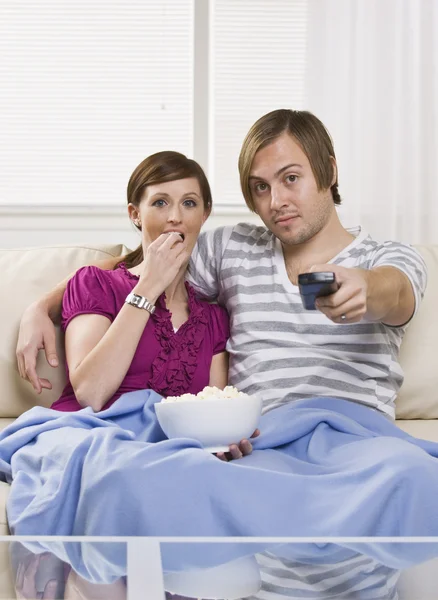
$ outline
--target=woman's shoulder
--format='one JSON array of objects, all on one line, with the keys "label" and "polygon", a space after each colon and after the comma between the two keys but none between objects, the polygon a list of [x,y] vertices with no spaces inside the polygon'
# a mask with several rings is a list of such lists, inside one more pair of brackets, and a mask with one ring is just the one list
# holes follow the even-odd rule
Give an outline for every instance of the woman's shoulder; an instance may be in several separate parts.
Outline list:
[{"label": "woman's shoulder", "polygon": [[225,308],[218,304],[209,302],[204,299],[199,299],[203,310],[206,315],[207,327],[209,331],[213,346],[213,353],[216,354],[224,351],[226,346],[227,341],[230,335],[230,327],[228,314]]},{"label": "woman's shoulder", "polygon": [[110,285],[123,278],[122,268],[120,270],[119,265],[114,269],[104,269],[96,265],[86,265],[77,270],[72,279],[76,279],[77,282],[85,285],[91,285],[94,283],[102,285]]},{"label": "woman's shoulder", "polygon": [[121,292],[126,292],[126,290],[132,286],[126,279],[119,269],[111,270],[106,270],[94,265],[86,265],[77,270],[67,284],[65,299],[81,299],[88,302],[93,297],[102,299],[111,297],[118,298]]},{"label": "woman's shoulder", "polygon": [[218,304],[213,302],[209,302],[205,300],[201,300],[206,307],[206,310],[208,310],[212,317],[217,319],[222,320],[228,321],[229,319],[228,313],[224,307]]},{"label": "woman's shoulder", "polygon": [[86,265],[76,270],[76,274],[82,273],[84,277],[85,276],[96,277],[100,277],[104,276],[106,277],[110,277],[119,270],[119,264],[113,269],[106,269],[102,268],[97,265]]},{"label": "woman's shoulder", "polygon": [[88,265],[80,268],[68,282],[62,304],[62,322],[65,329],[72,317],[85,313],[92,313],[101,314],[113,320],[120,308],[129,289],[129,284],[123,284],[123,275],[115,270],[106,270],[94,265]]},{"label": "woman's shoulder", "polygon": [[202,312],[206,315],[206,319],[212,329],[215,330],[228,331],[229,327],[229,317],[225,308],[219,304],[208,301],[197,294],[196,290],[190,286],[190,293],[195,299]]}]

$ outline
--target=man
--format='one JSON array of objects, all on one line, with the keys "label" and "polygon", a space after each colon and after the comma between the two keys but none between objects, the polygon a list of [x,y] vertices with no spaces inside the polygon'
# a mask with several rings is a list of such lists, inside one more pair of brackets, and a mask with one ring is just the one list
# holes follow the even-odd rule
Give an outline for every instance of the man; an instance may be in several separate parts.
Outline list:
[{"label": "man", "polygon": [[[379,244],[362,232],[345,230],[339,220],[335,205],[340,203],[334,148],[323,124],[310,113],[279,110],[264,116],[252,127],[244,141],[239,160],[241,186],[247,205],[260,216],[267,228],[243,224],[204,234],[194,255],[193,281],[204,294],[218,297],[229,311],[232,325],[230,345],[230,382],[248,393],[262,392],[266,409],[292,400],[318,396],[341,397],[368,405],[394,418],[394,400],[403,379],[396,357],[405,328],[418,306],[426,284],[426,271],[422,258],[409,246],[391,242]],[[317,301],[318,312],[306,311],[302,306],[297,285],[298,274],[309,271],[333,271],[339,286],[338,292]]]}]

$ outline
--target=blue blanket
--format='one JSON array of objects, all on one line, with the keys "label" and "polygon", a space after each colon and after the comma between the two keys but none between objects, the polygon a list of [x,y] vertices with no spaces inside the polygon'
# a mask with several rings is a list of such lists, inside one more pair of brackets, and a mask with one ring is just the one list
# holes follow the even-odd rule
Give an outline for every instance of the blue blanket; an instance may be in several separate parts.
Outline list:
[{"label": "blue blanket", "polygon": [[[188,571],[196,571],[226,563],[244,556],[250,556],[268,550],[271,554],[299,565],[342,565],[344,569],[348,568],[348,562],[359,555],[377,560],[383,566],[393,569],[402,569],[438,556],[438,542],[404,542],[392,543],[370,542],[349,542],[344,539],[344,545],[329,543],[277,543],[260,540],[256,542],[185,542],[161,542],[160,547],[163,572]],[[100,542],[80,541],[63,541],[57,539],[21,543],[34,554],[48,552],[69,565],[84,578],[95,583],[111,583],[128,574],[127,542],[104,541]],[[357,570],[357,562],[353,562],[353,570]],[[366,579],[366,569],[364,573]]]},{"label": "blue blanket", "polygon": [[167,440],[157,422],[153,406],[161,397],[147,390],[124,395],[109,409],[95,414],[88,408],[71,414],[38,407],[27,412],[0,434],[0,477],[13,483],[6,508],[11,531],[16,535],[141,536],[225,536],[271,537],[384,536],[438,536],[438,444],[412,438],[377,411],[343,400],[328,398],[305,400],[280,407],[262,416],[260,423],[261,435],[254,440],[254,452],[241,460],[225,463],[202,449],[199,443],[191,439]]}]

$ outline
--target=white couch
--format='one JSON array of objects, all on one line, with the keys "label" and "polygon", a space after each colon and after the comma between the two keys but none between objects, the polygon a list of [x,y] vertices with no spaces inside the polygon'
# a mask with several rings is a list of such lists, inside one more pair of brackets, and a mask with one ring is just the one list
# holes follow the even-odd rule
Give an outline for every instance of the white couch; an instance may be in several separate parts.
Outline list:
[{"label": "white couch", "polygon": [[[120,245],[94,247],[79,245],[75,246],[51,246],[27,249],[10,249],[0,250],[0,296],[3,307],[0,316],[0,380],[1,384],[0,411],[0,429],[10,423],[23,412],[38,404],[49,406],[60,394],[66,381],[62,364],[64,357],[62,340],[58,329],[58,350],[62,365],[56,369],[49,367],[41,352],[38,360],[39,372],[53,381],[53,389],[38,396],[29,384],[20,379],[16,366],[15,351],[20,318],[26,306],[79,267],[92,262],[125,253],[127,249]],[[438,366],[435,359],[438,336],[438,319],[435,311],[438,294],[438,246],[418,246],[430,270],[428,288],[418,314],[408,329],[401,351],[401,361],[405,374],[405,382],[397,401],[397,424],[406,431],[418,437],[438,441]],[[0,535],[8,535],[5,508],[9,485],[0,482]],[[2,568],[7,578],[7,557],[3,543],[0,547],[0,574]],[[3,596],[0,588],[0,599],[13,596]]]}]

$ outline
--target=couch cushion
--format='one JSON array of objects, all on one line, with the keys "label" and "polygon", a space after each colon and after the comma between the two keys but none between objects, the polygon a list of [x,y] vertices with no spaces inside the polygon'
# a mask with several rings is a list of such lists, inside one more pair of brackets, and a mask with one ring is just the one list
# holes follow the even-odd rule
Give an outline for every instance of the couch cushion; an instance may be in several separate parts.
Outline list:
[{"label": "couch cushion", "polygon": [[15,418],[0,418],[0,432],[4,429],[9,425],[15,421]]},{"label": "couch cushion", "polygon": [[397,420],[396,423],[401,429],[411,435],[411,436],[430,441],[438,442],[438,421],[425,419],[411,420],[404,419],[402,420]]},{"label": "couch cushion", "polygon": [[81,266],[122,254],[127,253],[127,247],[120,245],[103,247],[78,246],[53,246],[34,248],[0,250],[0,296],[2,300],[2,311],[0,317],[0,374],[1,390],[0,417],[15,417],[35,405],[50,406],[59,396],[65,384],[64,356],[63,343],[59,329],[57,327],[57,345],[61,365],[55,369],[48,365],[42,351],[38,357],[38,368],[40,376],[49,378],[53,385],[53,390],[44,390],[40,396],[36,394],[31,385],[20,378],[17,370],[15,352],[20,319],[25,308]]},{"label": "couch cushion", "polygon": [[10,485],[5,482],[0,481],[0,535],[8,535],[9,533],[6,514],[6,507],[7,501],[9,494],[10,489]]},{"label": "couch cushion", "polygon": [[422,255],[428,267],[428,284],[423,301],[416,316],[408,327],[401,347],[400,362],[405,374],[405,380],[396,401],[396,415],[398,419],[433,419],[438,418],[438,366],[436,358],[438,343],[438,316],[436,312],[438,293],[438,246],[416,246]]},{"label": "couch cushion", "polygon": [[[16,366],[15,349],[20,318],[26,306],[49,290],[61,280],[81,266],[113,256],[126,253],[127,249],[121,245],[102,247],[76,245],[72,246],[54,246],[24,249],[12,249],[0,250],[0,291],[3,303],[0,319],[0,333],[2,341],[0,348],[0,380],[2,384],[2,399],[0,405],[0,417],[15,417],[36,404],[48,406],[61,394],[65,381],[64,371],[62,364],[56,369],[50,368],[41,351],[38,360],[39,373],[53,382],[52,391],[44,390],[39,397],[30,385],[20,379]],[[400,359],[405,375],[405,381],[396,402],[397,419],[423,419],[438,418],[438,386],[435,377],[435,349],[438,336],[438,319],[434,316],[435,300],[438,296],[438,246],[416,246],[423,256],[428,266],[429,279],[425,297],[417,315],[408,329],[402,345]],[[57,346],[62,361],[64,356],[62,339],[58,328]]]}]

